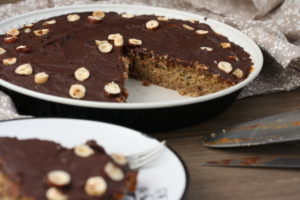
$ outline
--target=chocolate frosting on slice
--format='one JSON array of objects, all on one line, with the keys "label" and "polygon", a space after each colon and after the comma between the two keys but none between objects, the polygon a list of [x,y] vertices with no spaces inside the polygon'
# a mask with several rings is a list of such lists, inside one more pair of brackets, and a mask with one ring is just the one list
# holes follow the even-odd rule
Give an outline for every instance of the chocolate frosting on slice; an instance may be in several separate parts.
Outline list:
[{"label": "chocolate frosting on slice", "polygon": [[[203,64],[208,67],[207,71],[220,76],[222,80],[230,82],[234,84],[244,80],[248,75],[253,64],[248,53],[244,51],[241,47],[231,42],[225,37],[214,32],[207,24],[173,19],[166,21],[158,21],[160,26],[155,30],[148,30],[145,25],[150,20],[157,20],[157,16],[151,15],[146,15],[136,16],[132,18],[124,18],[119,14],[112,12],[106,13],[100,23],[89,23],[87,19],[92,13],[88,12],[84,13],[79,13],[80,19],[74,22],[68,22],[67,15],[58,16],[43,20],[34,24],[29,33],[25,33],[25,28],[20,28],[20,34],[17,41],[11,44],[4,43],[5,35],[0,36],[0,46],[6,50],[6,54],[0,55],[0,59],[11,57],[17,57],[17,63],[11,66],[6,66],[0,63],[0,78],[23,87],[33,90],[49,94],[65,97],[69,97],[69,89],[72,84],[83,84],[86,88],[85,100],[104,101],[117,101],[117,97],[126,97],[126,92],[124,88],[124,66],[121,60],[121,56],[126,56],[128,49],[134,50],[135,54],[147,56],[162,57],[167,56],[170,62],[176,62],[188,67],[194,67],[198,64]],[[124,38],[124,47],[118,47],[114,46],[112,52],[108,53],[102,53],[98,50],[95,40],[107,40],[109,34],[120,33]],[[121,94],[116,96],[107,96],[103,90],[105,84],[112,81],[118,83],[122,89]],[[32,65],[34,73],[28,76],[23,76],[15,74],[16,66],[29,62]],[[90,78],[82,82],[75,79],[74,74],[75,70],[81,67],[86,67],[90,72]],[[50,76],[48,82],[44,84],[35,84],[33,75],[39,72],[47,72]],[[233,69],[229,74],[219,69],[217,65],[221,60],[231,64]],[[128,39],[133,38],[142,40],[142,44],[140,47],[128,48]],[[25,45],[31,48],[33,52],[27,53],[18,53],[15,48],[21,45]],[[41,37],[34,36],[33,30],[45,29],[49,29],[49,33]],[[244,76],[238,79],[232,72],[238,68],[243,71]],[[47,25],[43,25],[46,21],[56,19],[56,24]],[[228,48],[222,48],[221,43],[229,43],[232,45]],[[195,32],[199,30],[209,31],[205,34],[200,35]],[[203,47],[209,47],[213,51],[203,50]],[[193,30],[186,29],[186,25],[190,26]],[[109,41],[112,45],[114,41]]]},{"label": "chocolate frosting on slice", "polygon": [[[54,170],[63,170],[67,172],[71,175],[71,184],[61,189],[63,192],[68,195],[68,199],[72,200],[91,199],[114,199],[115,195],[126,193],[127,187],[126,182],[126,178],[120,181],[112,181],[104,171],[105,164],[109,162],[115,162],[106,153],[104,149],[91,140],[88,144],[97,152],[89,157],[80,157],[75,154],[73,149],[67,149],[56,143],[48,141],[43,141],[36,139],[19,140],[15,138],[2,137],[0,140],[0,170],[13,181],[19,185],[21,194],[39,200],[46,200],[46,190],[50,187],[47,183],[47,173]],[[84,190],[84,186],[87,179],[93,176],[103,176],[108,186],[104,195],[100,197],[91,197],[86,194]],[[131,171],[127,165],[121,166],[115,163],[120,168],[121,168],[125,175]]]}]

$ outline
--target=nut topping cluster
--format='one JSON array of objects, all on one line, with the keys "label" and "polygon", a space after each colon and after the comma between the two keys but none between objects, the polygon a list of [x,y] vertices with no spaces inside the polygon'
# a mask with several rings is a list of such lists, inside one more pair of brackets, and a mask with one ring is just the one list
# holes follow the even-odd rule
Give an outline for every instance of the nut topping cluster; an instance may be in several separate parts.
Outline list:
[{"label": "nut topping cluster", "polygon": [[189,30],[193,31],[194,29],[194,28],[186,24],[183,24],[182,27],[188,30]]},{"label": "nut topping cluster", "polygon": [[78,68],[75,72],[74,74],[76,79],[79,81],[84,81],[89,78],[90,74],[89,70],[87,68],[83,67],[79,68]]},{"label": "nut topping cluster", "polygon": [[135,17],[135,15],[127,13],[123,13],[121,16],[124,18],[128,18],[129,19]]},{"label": "nut topping cluster", "polygon": [[110,43],[106,41],[107,42],[100,42],[102,43],[98,45],[98,48],[100,52],[105,53],[110,53],[112,51],[113,47]]},{"label": "nut topping cluster", "polygon": [[115,181],[119,181],[123,180],[124,176],[124,174],[122,170],[111,162],[109,162],[105,165],[104,169],[105,173],[113,180]]},{"label": "nut topping cluster", "polygon": [[106,191],[107,189],[107,184],[104,178],[100,176],[94,176],[96,177],[92,177],[88,178],[85,184],[85,188],[84,186],[85,191],[89,196],[96,197],[102,196]]},{"label": "nut topping cluster", "polygon": [[115,34],[111,34],[108,36],[108,40],[112,40],[114,41],[114,45],[118,47],[123,46],[124,42],[123,36],[121,34],[117,33]]},{"label": "nut topping cluster", "polygon": [[74,148],[74,152],[76,155],[80,157],[84,157],[84,158],[92,156],[95,152],[91,147],[85,144],[81,144],[83,145],[78,145]]},{"label": "nut topping cluster", "polygon": [[15,37],[19,35],[20,33],[18,29],[12,29],[8,31],[7,30],[7,35],[10,36],[11,36]]},{"label": "nut topping cluster", "polygon": [[61,170],[56,170],[49,172],[47,176],[47,180],[48,184],[53,186],[56,187],[60,187],[65,186],[70,184],[71,180],[71,176],[68,172]]},{"label": "nut topping cluster", "polygon": [[2,55],[6,53],[6,50],[4,48],[0,47],[0,55]]},{"label": "nut topping cluster", "polygon": [[45,72],[41,72],[36,74],[34,79],[35,83],[39,84],[43,84],[47,82],[49,78],[49,75]]},{"label": "nut topping cluster", "polygon": [[34,72],[33,71],[31,64],[27,63],[25,64],[20,65],[15,69],[15,73],[19,75],[26,75],[24,76],[28,75],[30,75]]},{"label": "nut topping cluster", "polygon": [[229,62],[222,61],[218,63],[218,68],[226,73],[230,73],[232,70],[233,69],[232,66]]},{"label": "nut topping cluster", "polygon": [[142,40],[137,39],[133,38],[132,38],[128,40],[128,44],[132,46],[141,46],[142,44]]},{"label": "nut topping cluster", "polygon": [[107,96],[111,96],[120,94],[121,93],[121,89],[119,85],[117,83],[113,82],[108,82],[110,83],[107,83],[104,87],[105,94],[107,94]]}]

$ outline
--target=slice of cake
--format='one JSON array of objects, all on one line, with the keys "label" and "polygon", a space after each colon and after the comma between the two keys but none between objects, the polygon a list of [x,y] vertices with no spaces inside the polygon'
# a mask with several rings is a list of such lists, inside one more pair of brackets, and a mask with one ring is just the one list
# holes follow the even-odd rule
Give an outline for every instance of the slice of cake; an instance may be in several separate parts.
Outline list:
[{"label": "slice of cake", "polygon": [[185,20],[169,19],[165,17],[152,15],[143,15],[137,16],[125,13],[121,14],[112,12],[106,13],[96,11],[74,14],[70,14],[54,17],[31,24],[27,24],[23,28],[10,30],[6,35],[0,36],[0,78],[17,85],[33,90],[53,95],[78,99],[100,101],[125,102],[128,94],[124,86],[127,76],[143,81],[176,90],[182,95],[198,96],[215,92],[229,87],[238,83],[248,77],[253,64],[248,53],[225,37],[215,32],[206,24],[193,20]]},{"label": "slice of cake", "polygon": [[2,137],[0,140],[0,200],[83,200],[95,199],[102,200],[121,200],[126,193],[133,192],[136,186],[137,171],[130,170],[126,158],[119,154],[107,155],[104,149],[98,145],[93,141],[89,141],[85,144],[79,145],[72,149],[67,149],[58,144],[53,142],[34,139],[20,140],[13,138]]}]

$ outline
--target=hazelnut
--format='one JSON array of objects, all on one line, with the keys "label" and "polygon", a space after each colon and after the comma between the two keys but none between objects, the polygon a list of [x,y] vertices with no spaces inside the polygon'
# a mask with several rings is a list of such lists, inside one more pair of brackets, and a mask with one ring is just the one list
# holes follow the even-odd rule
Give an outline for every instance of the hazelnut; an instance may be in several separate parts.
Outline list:
[{"label": "hazelnut", "polygon": [[31,29],[29,28],[27,28],[23,31],[26,33],[30,33],[31,31]]},{"label": "hazelnut", "polygon": [[124,155],[117,153],[113,153],[112,155],[111,153],[111,157],[117,164],[121,165],[124,165],[128,163],[128,161]]},{"label": "hazelnut", "polygon": [[88,16],[87,19],[89,23],[96,24],[101,22],[102,18],[97,17],[93,16]]},{"label": "hazelnut", "polygon": [[209,33],[209,31],[205,30],[198,29],[197,31],[196,29],[196,34],[200,35],[204,35]]},{"label": "hazelnut", "polygon": [[108,42],[107,40],[95,40],[96,45],[98,46],[103,43]]},{"label": "hazelnut", "polygon": [[84,188],[86,193],[90,196],[97,197],[101,196],[106,192],[107,188],[107,184],[104,178],[100,176],[96,176],[88,178],[85,184],[85,186]]},{"label": "hazelnut", "polygon": [[196,24],[196,20],[194,19],[188,19],[185,21],[189,21],[189,22],[194,24],[195,22]]},{"label": "hazelnut", "polygon": [[90,74],[90,72],[84,67],[80,67],[82,68],[78,68],[75,72],[75,78],[79,81],[83,81],[89,78]]},{"label": "hazelnut", "polygon": [[2,55],[7,52],[6,51],[5,49],[0,47],[0,55]]},{"label": "hazelnut", "polygon": [[121,34],[117,33],[115,34],[110,34],[108,37],[109,40],[114,40],[114,45],[117,46],[123,46],[124,42],[123,36]]},{"label": "hazelnut", "polygon": [[7,58],[2,60],[3,64],[6,65],[6,66],[15,64],[17,62],[17,58],[13,57],[14,58]]},{"label": "hazelnut", "polygon": [[159,26],[159,22],[156,20],[151,20],[146,23],[146,28],[149,30],[156,30]]},{"label": "hazelnut", "polygon": [[238,61],[239,60],[238,57],[234,56],[228,56],[228,58],[229,60],[233,60]]},{"label": "hazelnut", "polygon": [[48,189],[46,193],[46,196],[47,200],[68,200],[68,196],[62,193],[61,191],[54,187],[52,187]]},{"label": "hazelnut", "polygon": [[222,61],[218,63],[218,68],[223,71],[227,73],[230,73],[232,70],[232,65],[228,62]]},{"label": "hazelnut", "polygon": [[129,18],[127,19],[135,17],[135,15],[127,13],[123,13],[122,16],[124,18]]},{"label": "hazelnut", "polygon": [[31,64],[27,63],[25,64],[20,65],[15,69],[15,73],[21,75],[30,75],[34,72],[33,71]]},{"label": "hazelnut", "polygon": [[230,48],[231,46],[231,44],[227,42],[223,43],[220,43],[221,47],[224,48]]},{"label": "hazelnut", "polygon": [[89,146],[85,144],[81,144],[83,145],[78,145],[74,148],[74,152],[77,156],[86,158],[87,157],[88,157],[94,154],[95,153],[93,149]]},{"label": "hazelnut", "polygon": [[108,42],[105,42],[101,43],[98,47],[99,51],[103,53],[110,53],[112,50],[113,46]]},{"label": "hazelnut", "polygon": [[8,44],[14,43],[14,42],[18,41],[18,37],[13,36],[9,36],[9,37],[4,38],[4,42]]},{"label": "hazelnut", "polygon": [[29,53],[33,50],[31,48],[25,45],[21,45],[17,47],[16,50],[18,53]]},{"label": "hazelnut", "polygon": [[56,20],[50,20],[43,23],[44,26],[56,24]]},{"label": "hazelnut", "polygon": [[24,28],[32,28],[33,26],[33,24],[26,24],[25,23]]},{"label": "hazelnut", "polygon": [[79,84],[75,84],[71,86],[69,91],[69,95],[73,98],[75,99],[79,99],[84,98],[86,92],[86,88],[83,85]]},{"label": "hazelnut", "polygon": [[182,27],[188,30],[194,30],[194,28],[186,24],[181,25],[184,26]]},{"label": "hazelnut", "polygon": [[158,16],[157,19],[159,21],[168,21],[169,19],[169,18],[162,16]]},{"label": "hazelnut", "polygon": [[128,40],[128,44],[132,46],[141,46],[142,44],[142,40],[132,38]]},{"label": "hazelnut", "polygon": [[34,30],[34,34],[39,37],[46,35],[49,33],[49,29],[41,29],[39,30]]},{"label": "hazelnut", "polygon": [[94,11],[92,14],[92,16],[96,17],[101,19],[105,17],[105,13],[101,11]]},{"label": "hazelnut", "polygon": [[104,169],[105,173],[114,181],[120,181],[124,178],[124,174],[122,170],[111,162],[109,162],[105,165]]},{"label": "hazelnut", "polygon": [[121,89],[118,84],[114,82],[109,82],[111,83],[107,83],[104,87],[104,90],[105,92],[108,96],[113,95],[117,95],[121,93]]},{"label": "hazelnut", "polygon": [[213,48],[209,47],[200,47],[201,50],[209,51],[213,51]]},{"label": "hazelnut", "polygon": [[77,14],[71,14],[67,16],[67,20],[70,22],[74,22],[79,20],[80,18],[81,17]]},{"label": "hazelnut", "polygon": [[123,36],[121,34],[117,33],[113,34],[109,34],[108,36],[108,40],[114,40],[118,37]]},{"label": "hazelnut", "polygon": [[12,29],[8,31],[7,30],[7,35],[10,36],[14,36],[15,37],[19,35],[20,33],[18,29]]},{"label": "hazelnut", "polygon": [[237,69],[233,71],[233,74],[238,78],[242,78],[243,76],[243,71],[241,69],[237,68]]},{"label": "hazelnut", "polygon": [[47,82],[49,78],[49,75],[48,74],[44,72],[41,72],[36,74],[34,79],[35,83],[39,84],[43,84]]},{"label": "hazelnut", "polygon": [[56,187],[66,186],[66,185],[70,184],[71,180],[71,177],[69,173],[65,171],[61,170],[55,170],[53,171],[52,171],[47,174],[47,178],[48,184],[49,184]]}]

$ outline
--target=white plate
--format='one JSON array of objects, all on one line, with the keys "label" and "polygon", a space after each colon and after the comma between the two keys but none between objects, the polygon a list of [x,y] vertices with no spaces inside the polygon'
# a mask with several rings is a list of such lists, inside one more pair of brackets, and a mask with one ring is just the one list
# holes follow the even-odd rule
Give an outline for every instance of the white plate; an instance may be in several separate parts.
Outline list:
[{"label": "white plate", "polygon": [[65,104],[85,107],[119,109],[145,109],[170,107],[193,104],[211,100],[234,92],[242,88],[255,78],[259,73],[262,67],[263,61],[263,57],[261,52],[257,45],[248,37],[236,29],[225,24],[209,19],[204,21],[204,17],[190,13],[181,11],[155,7],[135,5],[98,4],[93,5],[80,5],[45,9],[17,16],[0,22],[0,33],[4,33],[11,28],[17,28],[21,27],[25,24],[35,22],[47,18],[72,12],[83,12],[97,10],[107,11],[126,12],[136,14],[150,14],[163,15],[171,18],[186,19],[190,19],[192,18],[208,24],[217,32],[221,33],[226,36],[232,41],[241,46],[251,55],[254,63],[254,69],[248,78],[234,86],[215,93],[197,97],[192,97],[180,96],[176,91],[153,85],[145,88],[140,82],[133,80],[129,80],[127,86],[130,95],[127,103],[111,103],[69,99],[40,93],[17,86],[0,79],[0,85],[25,95],[48,101]]},{"label": "white plate", "polygon": [[[75,145],[80,144],[90,139],[96,140],[98,144],[102,145],[106,149],[108,153],[116,152],[120,152],[126,155],[148,150],[158,144],[157,140],[146,136],[136,131],[126,128],[110,124],[99,122],[82,120],[51,118],[37,118],[33,119],[25,119],[0,122],[0,137],[6,136],[15,137],[22,139],[32,138],[36,138],[54,141],[59,143],[66,147],[72,147]],[[138,187],[135,200],[149,199],[154,200],[160,200],[164,199],[173,200],[178,200],[184,197],[187,186],[187,172],[182,162],[174,152],[167,148],[160,158],[157,160],[150,166],[141,170],[138,176]]]}]

